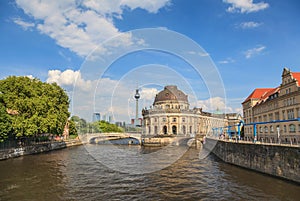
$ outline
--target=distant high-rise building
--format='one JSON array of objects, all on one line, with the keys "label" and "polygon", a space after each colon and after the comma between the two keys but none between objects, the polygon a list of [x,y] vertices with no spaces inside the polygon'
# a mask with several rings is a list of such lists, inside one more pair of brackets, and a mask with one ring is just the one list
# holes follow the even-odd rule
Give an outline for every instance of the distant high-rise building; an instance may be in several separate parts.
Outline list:
[{"label": "distant high-rise building", "polygon": [[93,122],[98,121],[100,121],[100,116],[101,118],[100,113],[93,113],[93,120],[92,118]]},{"label": "distant high-rise building", "polygon": [[108,117],[108,121],[109,123],[113,123],[113,118],[110,114]]}]

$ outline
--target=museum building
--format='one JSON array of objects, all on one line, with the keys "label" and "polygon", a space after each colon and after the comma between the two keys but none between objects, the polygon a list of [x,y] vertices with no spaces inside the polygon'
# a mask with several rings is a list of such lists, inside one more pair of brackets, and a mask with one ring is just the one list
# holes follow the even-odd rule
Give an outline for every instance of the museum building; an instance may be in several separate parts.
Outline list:
[{"label": "museum building", "polygon": [[190,105],[188,100],[188,96],[174,85],[168,85],[170,86],[165,86],[163,90],[158,93],[155,97],[153,105],[148,109],[146,108],[142,110],[143,120],[144,134],[149,135],[198,135],[203,136],[212,134],[212,128],[219,127],[225,127],[231,124],[235,124],[240,116],[241,115],[235,114],[215,114],[207,112],[202,111],[202,108],[196,108],[190,109]]}]

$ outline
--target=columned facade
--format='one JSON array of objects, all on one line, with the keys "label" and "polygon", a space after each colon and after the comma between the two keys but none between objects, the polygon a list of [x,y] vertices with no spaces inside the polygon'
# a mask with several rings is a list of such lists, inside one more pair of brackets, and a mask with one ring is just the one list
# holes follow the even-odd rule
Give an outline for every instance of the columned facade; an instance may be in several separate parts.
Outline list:
[{"label": "columned facade", "polygon": [[228,125],[228,120],[225,115],[221,114],[216,115],[211,113],[205,112],[202,111],[202,108],[196,108],[190,109],[189,107],[188,96],[178,89],[177,86],[166,86],[163,90],[156,95],[153,105],[148,109],[143,109],[142,113],[143,117],[144,126],[145,134],[150,135],[212,135],[212,127],[223,127]]}]

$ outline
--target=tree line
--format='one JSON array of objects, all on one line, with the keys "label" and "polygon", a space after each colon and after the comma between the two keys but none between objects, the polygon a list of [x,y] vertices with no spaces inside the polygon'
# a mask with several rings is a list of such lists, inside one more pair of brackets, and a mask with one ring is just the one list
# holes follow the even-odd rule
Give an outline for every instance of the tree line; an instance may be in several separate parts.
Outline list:
[{"label": "tree line", "polygon": [[79,133],[98,132],[122,132],[123,130],[115,125],[102,121],[89,123],[77,116],[70,118],[70,114],[68,110],[70,101],[65,91],[55,83],[45,83],[36,78],[23,77],[19,76],[10,76],[0,81],[0,142],[2,142],[9,138],[15,139],[22,137],[29,137],[38,136],[45,134],[61,135],[67,122],[69,123],[69,133],[72,135],[76,135],[78,130]]}]

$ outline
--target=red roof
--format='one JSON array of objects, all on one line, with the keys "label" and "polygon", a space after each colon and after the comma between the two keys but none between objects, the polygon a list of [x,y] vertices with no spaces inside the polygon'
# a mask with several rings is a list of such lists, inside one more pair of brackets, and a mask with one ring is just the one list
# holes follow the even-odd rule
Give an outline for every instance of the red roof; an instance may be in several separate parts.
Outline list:
[{"label": "red roof", "polygon": [[279,88],[258,88],[254,90],[246,99],[243,103],[244,103],[252,99],[264,99],[268,96],[267,95],[269,96],[275,92],[273,91],[277,91],[275,90]]},{"label": "red roof", "polygon": [[291,73],[293,78],[295,78],[298,82],[298,87],[300,83],[300,72],[294,72],[292,73]]}]

